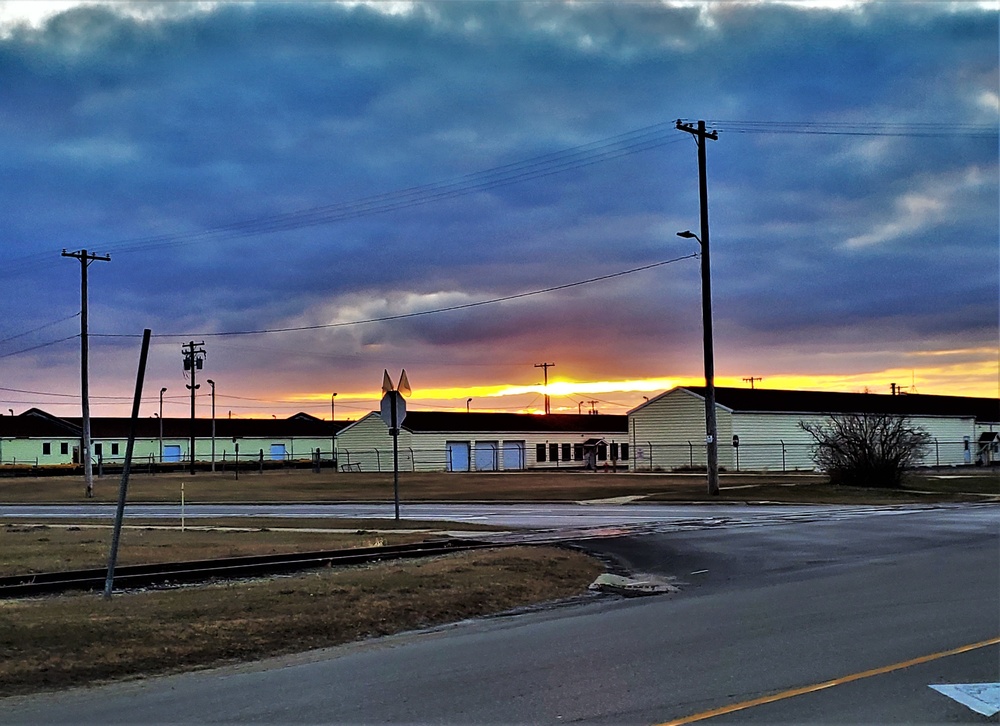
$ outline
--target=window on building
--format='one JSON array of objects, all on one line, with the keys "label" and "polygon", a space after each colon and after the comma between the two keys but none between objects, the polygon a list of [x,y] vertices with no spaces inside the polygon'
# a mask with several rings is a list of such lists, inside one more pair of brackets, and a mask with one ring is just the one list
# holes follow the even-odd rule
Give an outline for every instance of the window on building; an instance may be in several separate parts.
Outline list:
[{"label": "window on building", "polygon": [[103,443],[94,443],[94,454],[99,457],[103,455]]},{"label": "window on building", "polygon": [[619,446],[617,442],[612,442],[610,445],[610,455],[612,460],[617,460],[619,457]]},{"label": "window on building", "polygon": [[69,444],[66,442],[62,442],[60,445],[60,453],[63,455],[67,455],[69,452]]},{"label": "window on building", "polygon": [[561,444],[561,457],[562,461],[571,461],[571,444],[567,443]]},{"label": "window on building", "polygon": [[559,444],[553,443],[549,445],[549,457],[550,461],[555,462],[559,462]]},{"label": "window on building", "polygon": [[43,442],[42,447],[42,454],[46,456],[51,455],[51,442]]},{"label": "window on building", "polygon": [[629,459],[629,453],[630,455],[629,446],[631,446],[627,443],[621,443],[620,448],[621,460],[626,461]]},{"label": "window on building", "polygon": [[546,444],[536,444],[536,462],[546,462]]},{"label": "window on building", "polygon": [[608,448],[607,444],[603,442],[598,444],[597,457],[599,461],[606,461],[607,459]]},{"label": "window on building", "polygon": [[119,444],[117,443],[112,443],[111,446],[111,455],[115,456],[119,455]]},{"label": "window on building", "polygon": [[573,457],[575,461],[583,461],[584,457],[584,447],[582,443],[576,443],[573,447],[574,457]]}]

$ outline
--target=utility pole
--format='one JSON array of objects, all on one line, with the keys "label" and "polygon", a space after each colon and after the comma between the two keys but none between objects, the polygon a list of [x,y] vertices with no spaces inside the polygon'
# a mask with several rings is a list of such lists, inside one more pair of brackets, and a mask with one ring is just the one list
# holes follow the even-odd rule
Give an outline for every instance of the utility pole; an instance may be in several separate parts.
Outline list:
[{"label": "utility pole", "polygon": [[195,419],[195,402],[196,390],[200,387],[196,382],[196,371],[203,368],[203,361],[207,354],[203,348],[204,342],[198,342],[190,341],[189,343],[182,345],[183,365],[185,371],[190,371],[191,383],[185,386],[191,391],[190,408],[191,427],[190,432],[190,474],[195,475],[195,448],[196,442]]},{"label": "utility pole", "polygon": [[714,374],[714,349],[712,323],[712,311],[707,176],[706,141],[719,139],[716,131],[706,132],[705,121],[699,120],[696,128],[677,119],[676,128],[694,136],[698,149],[700,209],[700,225],[702,297],[705,386],[706,422],[706,442],[708,493],[714,496],[719,495],[718,446]]},{"label": "utility pole", "polygon": [[89,377],[88,366],[89,354],[88,331],[88,287],[87,270],[92,261],[110,261],[110,255],[102,256],[88,253],[86,249],[75,252],[68,252],[64,249],[61,254],[64,257],[71,257],[79,260],[81,264],[81,388],[82,410],[82,432],[83,438],[81,455],[83,460],[86,490],[86,497],[93,498],[93,475],[91,457],[89,390]]},{"label": "utility pole", "polygon": [[597,400],[590,400],[586,402],[591,406],[590,415],[597,415],[598,413],[596,406],[598,402]]},{"label": "utility pole", "polygon": [[743,377],[742,380],[751,384],[751,389],[754,390],[754,381],[760,381],[763,379],[760,377],[756,377],[750,376],[752,377]]},{"label": "utility pole", "polygon": [[556,365],[553,363],[544,362],[541,364],[535,364],[534,367],[543,369],[544,377],[544,383],[543,383],[545,391],[544,398],[544,414],[550,414],[550,400],[547,388],[547,369]]}]

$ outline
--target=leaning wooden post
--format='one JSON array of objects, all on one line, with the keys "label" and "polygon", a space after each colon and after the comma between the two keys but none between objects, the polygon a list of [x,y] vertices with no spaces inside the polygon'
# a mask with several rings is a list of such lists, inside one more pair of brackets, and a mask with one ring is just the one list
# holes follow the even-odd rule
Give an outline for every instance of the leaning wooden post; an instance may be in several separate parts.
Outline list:
[{"label": "leaning wooden post", "polygon": [[136,382],[129,435],[119,490],[119,494],[111,546],[109,554],[104,595],[104,600],[110,600],[113,587],[113,580],[119,544],[126,497],[138,417],[150,338],[151,333],[150,329],[144,329],[141,350]]}]

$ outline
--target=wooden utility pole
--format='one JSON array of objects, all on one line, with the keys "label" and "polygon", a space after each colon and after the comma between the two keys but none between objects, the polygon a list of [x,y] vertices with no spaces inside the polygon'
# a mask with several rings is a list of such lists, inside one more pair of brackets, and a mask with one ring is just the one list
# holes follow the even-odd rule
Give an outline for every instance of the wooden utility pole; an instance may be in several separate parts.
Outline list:
[{"label": "wooden utility pole", "polygon": [[191,392],[190,409],[191,426],[190,433],[190,474],[195,475],[195,449],[196,445],[195,414],[195,402],[196,392],[199,386],[196,382],[196,371],[202,369],[206,351],[201,347],[205,343],[190,341],[189,343],[182,345],[182,353],[184,357],[184,370],[190,372],[191,380],[190,384],[186,386]]},{"label": "wooden utility pole", "polygon": [[84,471],[86,490],[85,495],[89,498],[93,497],[93,474],[91,456],[90,417],[89,396],[89,372],[88,368],[89,354],[88,331],[88,280],[87,269],[92,261],[110,261],[110,255],[102,256],[88,253],[86,249],[75,252],[68,252],[64,249],[61,254],[64,257],[71,257],[79,260],[81,264],[81,388],[82,410],[82,448],[81,455],[84,466]]},{"label": "wooden utility pole", "polygon": [[550,414],[550,400],[547,388],[547,369],[556,365],[553,363],[542,362],[544,363],[534,365],[535,368],[542,368],[544,373],[544,383],[543,383],[545,391],[544,398],[544,414]]},{"label": "wooden utility pole", "polygon": [[714,354],[711,286],[706,147],[706,140],[718,140],[716,131],[707,132],[704,120],[699,120],[696,128],[677,119],[676,129],[692,134],[696,140],[698,152],[700,208],[701,277],[702,283],[703,339],[704,351],[706,423],[706,447],[708,478],[708,494],[719,495],[718,443],[714,375]]},{"label": "wooden utility pole", "polygon": [[752,391],[755,388],[754,383],[756,381],[760,381],[763,379],[760,377],[756,377],[753,376],[749,377],[743,377],[742,380],[750,383]]}]

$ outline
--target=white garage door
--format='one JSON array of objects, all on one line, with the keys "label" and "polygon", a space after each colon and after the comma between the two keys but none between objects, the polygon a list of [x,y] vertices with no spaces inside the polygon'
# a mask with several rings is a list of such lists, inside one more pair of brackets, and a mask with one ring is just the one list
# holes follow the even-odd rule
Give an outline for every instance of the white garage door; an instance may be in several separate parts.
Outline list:
[{"label": "white garage door", "polygon": [[498,441],[477,441],[475,445],[475,463],[477,471],[494,471],[498,469]]},{"label": "white garage door", "polygon": [[523,470],[525,467],[525,441],[504,441],[503,446],[503,466],[504,470]]},{"label": "white garage door", "polygon": [[446,442],[447,466],[447,471],[469,471],[470,459],[470,444],[467,442]]}]

